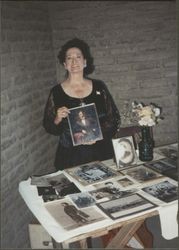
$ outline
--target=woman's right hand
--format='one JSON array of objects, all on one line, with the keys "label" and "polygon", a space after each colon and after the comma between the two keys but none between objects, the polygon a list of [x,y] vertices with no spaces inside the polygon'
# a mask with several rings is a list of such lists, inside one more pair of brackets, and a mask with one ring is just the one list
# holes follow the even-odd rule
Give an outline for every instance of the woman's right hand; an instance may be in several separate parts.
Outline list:
[{"label": "woman's right hand", "polygon": [[54,122],[57,126],[62,120],[62,119],[67,117],[70,112],[68,108],[64,106],[65,107],[61,107],[57,109],[57,112]]}]

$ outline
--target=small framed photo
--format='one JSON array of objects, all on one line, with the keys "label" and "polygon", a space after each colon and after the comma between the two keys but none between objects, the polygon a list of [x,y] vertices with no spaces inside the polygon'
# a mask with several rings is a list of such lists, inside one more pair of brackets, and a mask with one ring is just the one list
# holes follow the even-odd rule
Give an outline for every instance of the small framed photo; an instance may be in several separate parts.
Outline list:
[{"label": "small framed photo", "polygon": [[126,197],[115,199],[99,203],[96,204],[99,208],[111,218],[114,220],[117,219],[134,214],[147,210],[148,210],[153,208],[157,206],[145,198],[140,195],[136,193]]},{"label": "small framed photo", "polygon": [[93,103],[91,104],[85,105],[78,107],[77,107],[70,109],[70,113],[67,118],[68,118],[69,126],[73,144],[75,146],[83,144],[86,144],[91,142],[94,141],[102,140],[103,138],[98,116],[95,104]]},{"label": "small framed photo", "polygon": [[137,156],[134,145],[133,138],[132,136],[127,136],[129,137],[125,137],[112,139],[113,147],[115,155],[115,159],[117,167],[126,167],[134,165],[136,165],[137,161]]},{"label": "small framed photo", "polygon": [[83,185],[88,185],[93,184],[98,182],[103,181],[110,178],[116,177],[116,171],[114,171],[102,163],[103,162],[91,162],[87,164],[67,169],[65,171],[79,182]]}]

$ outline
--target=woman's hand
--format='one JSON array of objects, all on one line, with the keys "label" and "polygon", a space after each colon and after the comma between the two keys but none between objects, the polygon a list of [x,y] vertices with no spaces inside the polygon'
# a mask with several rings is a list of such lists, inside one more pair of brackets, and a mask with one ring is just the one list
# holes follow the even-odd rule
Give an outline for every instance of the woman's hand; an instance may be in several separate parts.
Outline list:
[{"label": "woman's hand", "polygon": [[57,112],[54,122],[57,126],[62,120],[62,119],[67,117],[70,112],[69,109],[64,106],[65,107],[58,108]]},{"label": "woman's hand", "polygon": [[96,141],[92,141],[88,142],[82,144],[84,145],[92,145],[96,143]]}]

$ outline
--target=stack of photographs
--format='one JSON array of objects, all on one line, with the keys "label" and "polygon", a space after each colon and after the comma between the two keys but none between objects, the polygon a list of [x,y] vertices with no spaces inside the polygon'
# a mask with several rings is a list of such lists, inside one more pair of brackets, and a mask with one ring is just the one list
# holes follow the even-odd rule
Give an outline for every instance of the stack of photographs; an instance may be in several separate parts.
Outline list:
[{"label": "stack of photographs", "polygon": [[63,174],[55,175],[57,176],[41,177],[32,177],[31,181],[31,185],[36,185],[37,187],[38,195],[41,196],[45,203],[46,202],[47,202],[60,199],[70,194],[79,193],[81,192],[77,186],[72,182],[62,173]]}]

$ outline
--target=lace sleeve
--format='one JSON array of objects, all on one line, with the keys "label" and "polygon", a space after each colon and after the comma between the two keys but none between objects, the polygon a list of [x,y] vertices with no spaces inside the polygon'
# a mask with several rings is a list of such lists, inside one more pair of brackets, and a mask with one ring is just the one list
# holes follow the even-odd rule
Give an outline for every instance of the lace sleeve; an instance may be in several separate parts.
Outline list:
[{"label": "lace sleeve", "polygon": [[62,133],[63,129],[63,122],[57,125],[54,122],[54,121],[56,114],[56,109],[53,97],[53,95],[52,91],[51,91],[46,104],[44,114],[43,122],[43,126],[48,133],[55,135],[60,135]]},{"label": "lace sleeve", "polygon": [[115,135],[118,130],[119,132],[121,122],[120,115],[120,114],[111,94],[110,93],[107,87],[104,85],[102,92],[103,92],[104,99],[106,112],[106,116],[104,121],[102,125],[102,129],[104,137],[108,137],[111,138]]}]

